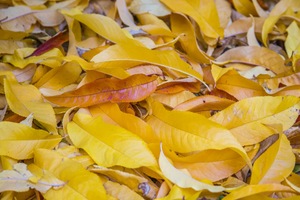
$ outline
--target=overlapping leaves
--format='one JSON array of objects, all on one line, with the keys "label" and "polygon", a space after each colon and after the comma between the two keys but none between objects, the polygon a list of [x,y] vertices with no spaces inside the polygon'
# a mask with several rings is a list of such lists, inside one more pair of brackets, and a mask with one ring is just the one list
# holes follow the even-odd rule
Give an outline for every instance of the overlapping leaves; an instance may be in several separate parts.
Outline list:
[{"label": "overlapping leaves", "polygon": [[227,199],[299,199],[300,132],[299,127],[300,94],[299,13],[300,5],[298,0],[265,1],[255,0],[182,0],[174,2],[169,0],[92,1],[84,0],[52,1],[8,1],[1,2],[0,17],[0,170],[0,198],[7,199],[43,198],[48,199]]}]

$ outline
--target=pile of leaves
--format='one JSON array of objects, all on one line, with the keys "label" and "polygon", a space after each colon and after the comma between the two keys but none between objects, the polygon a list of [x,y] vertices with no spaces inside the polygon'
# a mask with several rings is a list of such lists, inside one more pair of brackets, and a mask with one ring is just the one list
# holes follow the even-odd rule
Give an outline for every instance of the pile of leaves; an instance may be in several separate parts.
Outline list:
[{"label": "pile of leaves", "polygon": [[0,12],[0,165],[0,199],[126,199],[131,200],[148,199],[171,200],[222,199],[226,200],[247,199],[259,199],[266,200],[276,198],[295,200],[300,199],[300,132],[298,119],[300,106],[300,0],[230,0],[115,0],[62,0],[2,0]]}]

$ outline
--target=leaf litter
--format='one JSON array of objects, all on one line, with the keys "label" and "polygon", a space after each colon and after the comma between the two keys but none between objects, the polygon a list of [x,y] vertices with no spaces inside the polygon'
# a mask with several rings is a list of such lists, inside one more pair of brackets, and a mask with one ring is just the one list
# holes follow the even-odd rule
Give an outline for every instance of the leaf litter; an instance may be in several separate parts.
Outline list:
[{"label": "leaf litter", "polygon": [[300,94],[299,76],[300,70],[300,42],[299,38],[300,4],[298,0],[181,0],[176,2],[168,0],[126,0],[109,1],[105,0],[31,1],[0,1],[0,133],[0,199],[155,199],[162,200],[185,199],[193,200],[202,199],[290,199],[300,199],[300,130],[299,126]]}]

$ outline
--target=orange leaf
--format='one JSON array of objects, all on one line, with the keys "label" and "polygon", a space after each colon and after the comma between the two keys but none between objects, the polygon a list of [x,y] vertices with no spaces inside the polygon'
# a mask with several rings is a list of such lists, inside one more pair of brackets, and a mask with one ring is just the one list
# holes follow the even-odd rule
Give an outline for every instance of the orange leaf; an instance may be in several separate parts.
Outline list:
[{"label": "orange leaf", "polygon": [[143,100],[155,91],[157,83],[156,78],[158,77],[154,76],[149,77],[141,74],[137,74],[139,75],[134,75],[122,80],[114,79],[106,78],[108,79],[98,79],[83,86],[73,91],[65,93],[61,95],[55,96],[50,96],[44,97],[51,102],[61,106],[70,107],[76,106],[81,107],[85,107],[101,103],[108,102],[135,102]]}]

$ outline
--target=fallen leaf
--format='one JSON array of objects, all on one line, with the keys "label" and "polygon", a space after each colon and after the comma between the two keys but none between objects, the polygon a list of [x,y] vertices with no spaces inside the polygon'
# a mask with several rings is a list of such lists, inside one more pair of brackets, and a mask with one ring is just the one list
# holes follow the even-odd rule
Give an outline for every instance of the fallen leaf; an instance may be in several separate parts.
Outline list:
[{"label": "fallen leaf", "polygon": [[151,114],[147,119],[147,123],[151,125],[153,129],[159,137],[162,142],[166,147],[170,148],[175,151],[181,153],[187,153],[212,149],[217,150],[227,149],[228,148],[234,151],[244,158],[245,161],[249,163],[249,159],[245,151],[231,134],[228,130],[217,124],[198,114],[193,113],[185,111],[169,111],[164,108],[162,104],[154,101],[151,104],[152,109]]},{"label": "fallen leaf", "polygon": [[[104,121],[111,124],[116,125],[118,125],[130,131],[143,139],[145,142],[150,143],[154,143],[159,141],[157,137],[153,131],[150,125],[146,123],[142,120],[134,115],[122,112],[117,104],[113,103],[105,103],[107,104],[102,104],[90,107],[89,110],[93,117],[96,117],[101,116]],[[128,119],[126,120],[123,119]]]},{"label": "fallen leaf", "polygon": [[[63,187],[56,188],[52,188],[43,194],[44,198],[49,199],[54,199],[61,198],[65,199],[69,198],[76,199],[83,199],[81,198],[90,199],[106,199],[106,193],[99,177],[96,175],[88,171],[79,163],[61,155],[54,151],[43,149],[36,149],[34,153],[34,164],[43,170],[48,172],[52,174],[57,178],[62,181],[66,183]],[[89,186],[93,185],[93,187]],[[51,160],[51,162],[48,161]]]},{"label": "fallen leaf", "polygon": [[4,88],[6,96],[7,102],[11,110],[20,115],[26,117],[32,113],[33,113],[34,119],[38,120],[44,127],[52,133],[57,133],[56,124],[56,120],[55,116],[54,111],[50,104],[43,102],[42,96],[38,89],[31,85],[23,85],[19,84],[16,80],[10,78],[4,80]]},{"label": "fallen leaf", "polygon": [[[43,193],[47,192],[51,187],[59,187],[64,185],[65,183],[62,181],[55,178],[49,179],[50,174],[42,175],[44,177],[40,178],[33,182],[34,176],[34,175],[31,170],[33,170],[32,167],[28,170],[26,164],[22,163],[17,163],[13,166],[13,170],[5,170],[1,172],[0,173],[0,189],[1,193],[5,191],[9,191],[24,192],[29,190],[30,189],[35,189],[40,192]],[[49,177],[45,178],[47,176]]]},{"label": "fallen leaf", "polygon": [[273,183],[275,184],[270,184],[252,185],[248,185],[232,192],[228,195],[223,198],[225,200],[232,200],[239,199],[252,196],[253,195],[269,192],[276,192],[283,191],[292,192],[293,190],[289,187],[283,185],[277,184]]},{"label": "fallen leaf", "polygon": [[44,97],[49,101],[58,105],[68,107],[78,106],[79,107],[85,107],[107,102],[130,102],[135,101],[135,102],[143,100],[156,90],[157,81],[156,83],[157,76],[148,77],[144,75],[140,74],[141,75],[133,75],[128,78],[123,80],[111,79],[98,79],[92,82],[88,83],[77,89],[73,91],[65,93],[61,95],[55,96],[50,96]]},{"label": "fallen leaf", "polygon": [[150,13],[157,16],[165,16],[170,14],[171,13],[169,9],[157,0],[133,0],[130,5],[129,8],[129,9],[132,13],[137,14]]},{"label": "fallen leaf", "polygon": [[222,110],[234,103],[234,101],[224,98],[216,97],[218,96],[208,95],[202,95],[204,96],[195,97],[180,104],[175,107],[174,110],[191,111],[196,112],[203,111],[207,111]]},{"label": "fallen leaf", "polygon": [[245,63],[251,65],[256,65],[263,66],[277,74],[279,73],[286,72],[289,68],[284,65],[284,60],[281,56],[274,52],[268,49],[263,47],[251,46],[245,46],[243,47],[237,47],[227,51],[216,59],[217,62],[236,63]]},{"label": "fallen leaf", "polygon": [[[93,118],[85,114],[76,114],[72,122],[68,123],[67,128],[69,136],[72,142],[79,148],[83,148],[95,161],[99,165],[107,167],[118,165],[130,168],[135,168],[143,166],[156,166],[156,161],[144,141],[134,134],[125,129],[118,126],[113,125],[106,123],[100,117]],[[102,130],[99,135],[98,129]]]},{"label": "fallen leaf", "polygon": [[47,132],[43,130],[37,130],[28,126],[19,123],[7,122],[0,122],[0,129],[2,133],[0,136],[0,154],[14,158],[19,160],[32,158],[34,149],[39,148],[52,149],[60,142],[62,138],[57,135],[51,135]]},{"label": "fallen leaf", "polygon": [[38,56],[54,48],[58,48],[60,46],[65,42],[68,41],[68,32],[66,31],[62,32],[57,33],[55,36],[54,36],[38,47],[33,53],[26,57],[24,58],[27,58],[33,56]]},{"label": "fallen leaf", "polygon": [[[208,44],[212,46],[216,44],[218,38],[222,38],[223,36],[223,30],[220,25],[219,22],[217,10],[214,1],[209,0],[207,1],[196,1],[198,0],[192,1],[181,0],[177,2],[179,3],[174,4],[172,1],[168,0],[161,0],[161,2],[165,4],[168,7],[175,12],[181,12],[193,18],[197,23],[201,30],[201,31],[205,37],[204,38]],[[200,11],[204,11],[207,13],[202,12]]]},{"label": "fallen leaf", "polygon": [[211,192],[220,192],[225,190],[226,189],[221,186],[217,186],[196,180],[186,173],[175,168],[170,162],[164,154],[163,152],[162,145],[161,146],[161,150],[159,158],[159,165],[162,172],[169,180],[177,185],[182,188],[191,188],[197,191],[203,190],[207,190]]},{"label": "fallen leaf", "polygon": [[254,162],[253,166],[251,179],[250,184],[256,184],[281,183],[284,179],[290,175],[294,167],[295,163],[295,158],[291,147],[289,142],[284,134],[280,134],[279,139],[273,144]]},{"label": "fallen leaf", "polygon": [[189,56],[194,59],[198,62],[205,63],[209,63],[212,58],[207,55],[198,45],[196,37],[196,33],[194,32],[194,28],[192,24],[188,18],[184,15],[177,13],[179,14],[172,14],[171,17],[171,24],[172,32],[180,36],[179,40],[183,49],[184,49],[188,56]]},{"label": "fallen leaf", "polygon": [[217,113],[210,118],[212,121],[220,124],[231,131],[232,134],[236,137],[240,144],[244,145],[248,145],[255,144],[274,134],[274,130],[273,130],[266,126],[274,124],[282,125],[283,130],[286,130],[292,126],[298,117],[299,101],[298,97],[288,96],[280,96],[276,97],[258,97],[248,98],[240,101],[231,105],[225,109]]}]

